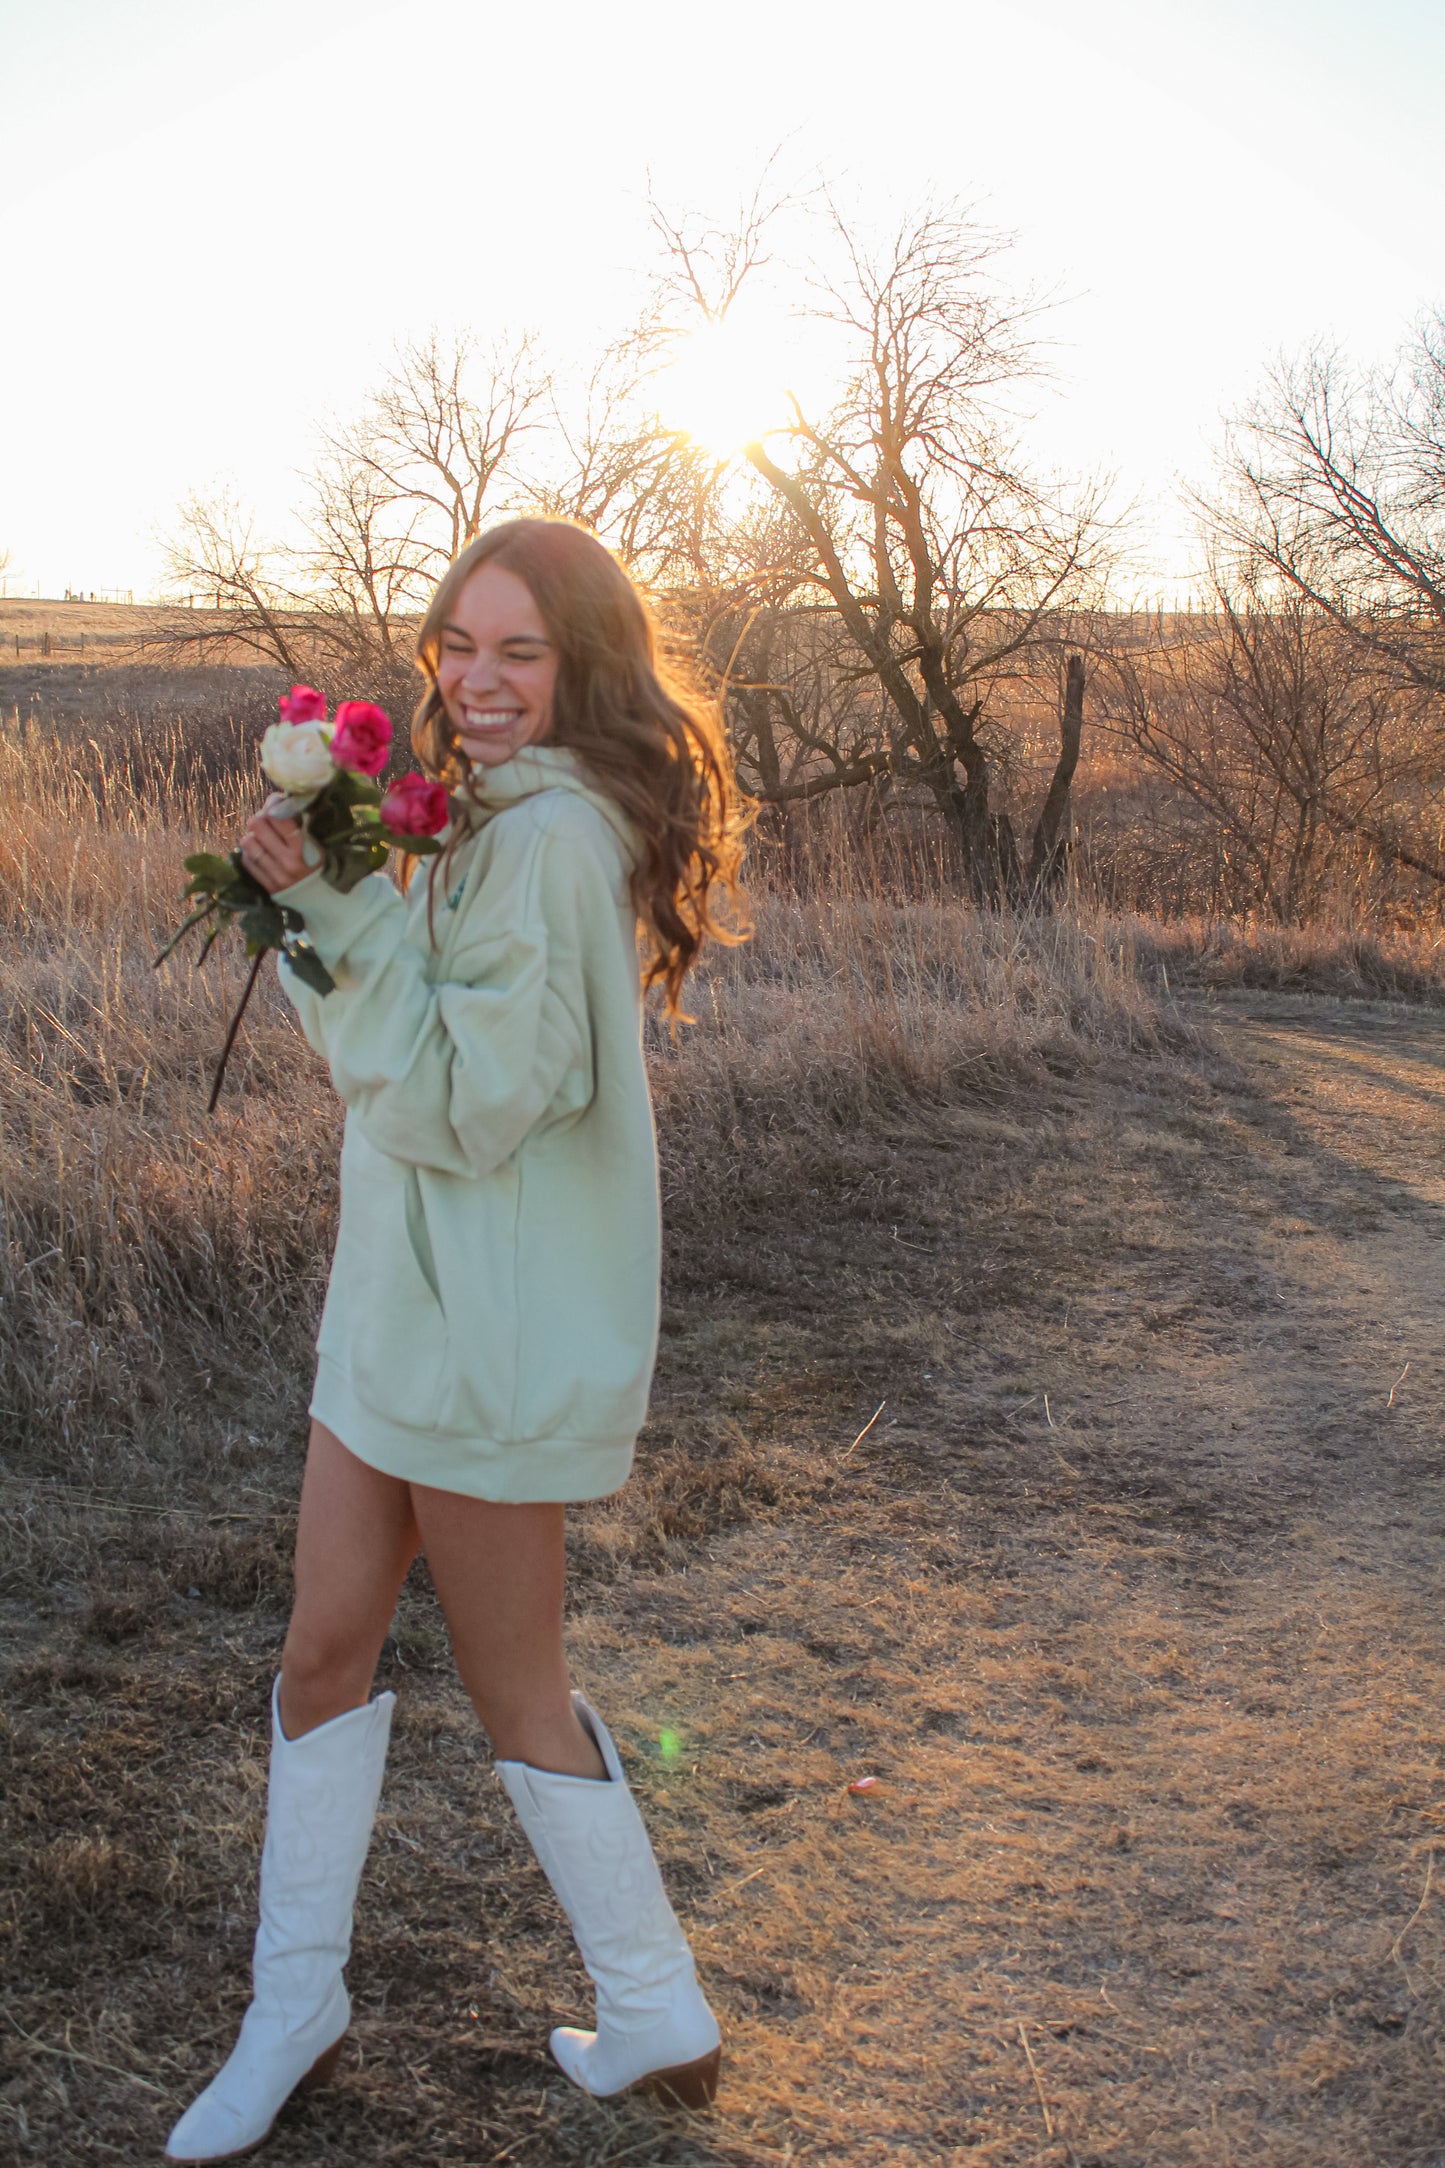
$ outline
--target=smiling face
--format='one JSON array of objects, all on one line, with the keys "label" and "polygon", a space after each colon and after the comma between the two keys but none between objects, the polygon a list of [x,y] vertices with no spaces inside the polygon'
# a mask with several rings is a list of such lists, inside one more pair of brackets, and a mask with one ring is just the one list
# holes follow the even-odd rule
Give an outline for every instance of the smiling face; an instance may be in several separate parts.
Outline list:
[{"label": "smiling face", "polygon": [[558,655],[528,587],[520,578],[492,562],[485,562],[466,580],[443,627],[437,659],[437,690],[466,759],[488,768],[502,765],[526,745],[543,743],[551,733]]}]

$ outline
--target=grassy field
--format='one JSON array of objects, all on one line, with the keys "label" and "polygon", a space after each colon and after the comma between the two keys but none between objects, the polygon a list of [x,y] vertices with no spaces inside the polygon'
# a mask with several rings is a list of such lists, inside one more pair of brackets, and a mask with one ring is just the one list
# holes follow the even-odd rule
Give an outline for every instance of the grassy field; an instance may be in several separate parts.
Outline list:
[{"label": "grassy field", "polygon": [[[19,662],[29,665],[49,663],[57,668],[84,660],[96,667],[115,667],[145,659],[160,627],[176,623],[177,609],[155,604],[0,596],[0,662]],[[204,609],[185,613],[203,627],[215,624],[215,612]]]},{"label": "grassy field", "polygon": [[[585,2008],[583,1977],[491,1775],[419,1569],[383,1661],[400,1698],[388,1784],[357,1926],[354,2045],[340,2085],[286,2114],[266,2159],[347,2164],[913,2162],[994,2168],[1425,2168],[1445,2161],[1445,2037],[1434,1863],[1445,1806],[1439,1400],[1445,1029],[1430,945],[1289,936],[1263,942],[1086,916],[1017,923],[844,892],[801,902],[762,889],[755,943],[712,961],[681,1047],[652,1038],[668,1225],[663,1349],[652,1420],[628,1491],[574,1517],[575,1670],[615,1726],[729,2037],[726,2091],[706,2121],[586,2103],[548,2065],[547,2023]],[[216,1121],[203,1115],[205,1077],[239,973],[149,969],[189,838],[227,832],[243,798],[213,746],[117,727],[89,752],[13,731],[0,750],[0,871],[11,957],[0,1001],[4,1485],[0,2151],[19,2162],[143,2162],[227,2044],[244,2001],[263,1791],[266,1694],[282,1630],[311,1341],[332,1231],[337,1110],[276,994],[262,998]]]}]

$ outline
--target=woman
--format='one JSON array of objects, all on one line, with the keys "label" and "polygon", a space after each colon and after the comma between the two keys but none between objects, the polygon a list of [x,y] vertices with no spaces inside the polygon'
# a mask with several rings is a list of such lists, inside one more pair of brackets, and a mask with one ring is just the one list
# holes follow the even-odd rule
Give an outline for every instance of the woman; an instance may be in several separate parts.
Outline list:
[{"label": "woman", "polygon": [[257,881],[299,911],[336,987],[322,998],[282,968],[287,991],[347,1106],[339,1232],[323,1320],[296,1547],[296,1597],[273,1701],[271,1767],[252,1998],[232,2057],[171,2133],[169,2159],[218,2161],[260,2142],[288,2096],[331,2075],[350,2016],[343,1976],[354,1898],[376,1811],[394,1696],[367,1697],[406,1571],[424,1550],[463,1681],[492,1745],[502,1783],[569,1919],[596,1990],[596,2028],[553,2032],[553,2055],[575,2084],[602,2098],[642,2085],[694,2107],[714,2097],[721,2040],[605,1726],[569,1682],[562,1639],[565,1504],[612,1493],[626,1480],[655,1356],[659,1283],[657,1180],[641,1039],[637,923],[651,950],[641,982],[661,982],[672,1015],[722,890],[735,900],[740,828],[731,770],[714,718],[663,679],[642,598],[598,541],[565,522],[517,520],[487,533],[458,558],[441,581],[418,640],[426,688],[412,731],[421,766],[455,790],[448,847],[404,897],[380,874],[343,895],[308,865],[299,828],[270,805],[250,822],[241,854]]}]

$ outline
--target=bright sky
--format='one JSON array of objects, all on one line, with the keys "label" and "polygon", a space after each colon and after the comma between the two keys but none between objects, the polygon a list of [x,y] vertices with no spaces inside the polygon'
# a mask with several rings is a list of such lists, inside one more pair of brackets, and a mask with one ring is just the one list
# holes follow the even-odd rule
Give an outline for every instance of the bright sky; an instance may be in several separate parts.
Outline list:
[{"label": "bright sky", "polygon": [[1140,539],[1160,580],[1183,573],[1182,527],[1169,505],[1175,477],[1204,474],[1221,413],[1246,399],[1271,355],[1328,332],[1369,358],[1388,356],[1422,306],[1445,301],[1445,6],[1434,0],[922,0],[881,12],[875,0],[733,0],[721,11],[660,0],[502,5],[489,0],[1,0],[0,545],[14,554],[10,590],[156,586],[159,536],[186,490],[229,480],[275,527],[295,500],[318,418],[353,409],[398,340],[436,323],[539,329],[559,357],[579,359],[627,319],[649,261],[647,178],[668,205],[726,215],[779,143],[789,179],[822,178],[864,217],[881,223],[926,195],[959,195],[1016,236],[1016,274],[1063,297],[1052,324],[1060,382],[1034,424],[1041,455],[1068,468],[1109,467],[1146,508]]}]

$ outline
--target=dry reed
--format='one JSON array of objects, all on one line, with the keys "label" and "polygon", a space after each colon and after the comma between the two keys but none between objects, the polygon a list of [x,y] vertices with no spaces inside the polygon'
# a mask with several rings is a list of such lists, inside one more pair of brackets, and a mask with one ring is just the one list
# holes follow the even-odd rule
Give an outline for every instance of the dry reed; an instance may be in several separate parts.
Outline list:
[{"label": "dry reed", "polygon": [[[157,974],[150,959],[175,916],[184,852],[237,831],[253,790],[236,732],[219,720],[203,732],[177,725],[61,738],[20,722],[0,736],[0,898],[13,959],[0,1000],[0,1210],[0,1356],[8,1383],[0,1430],[10,1471],[150,1496],[183,1466],[193,1481],[216,1455],[298,1425],[333,1230],[338,1107],[269,976],[251,1012],[221,1112],[205,1117],[205,1082],[243,976],[234,948],[199,969],[184,955]],[[1438,995],[1434,953],[1408,941],[1154,924],[1074,910],[1051,916],[980,914],[939,891],[898,900],[865,876],[849,882],[833,853],[826,875],[786,884],[762,862],[754,882],[755,937],[741,949],[713,951],[691,989],[695,1022],[675,1041],[653,1019],[648,1031],[675,1256],[696,1251],[720,1185],[762,1199],[791,1182],[815,1193],[879,1125],[972,1101],[1001,1104],[1042,1075],[1073,1073],[1100,1055],[1183,1045],[1190,1027],[1160,992],[1180,985],[1325,985],[1341,991]]]},{"label": "dry reed", "polygon": [[[254,1429],[259,1392],[280,1421],[297,1411],[332,1237],[338,1109],[274,982],[255,1001],[221,1112],[205,1117],[205,1080],[242,978],[234,947],[199,969],[184,955],[157,974],[151,956],[175,914],[184,852],[237,831],[251,791],[245,771],[201,761],[180,729],[108,745],[60,743],[29,725],[0,737],[0,885],[13,959],[2,998],[0,1352],[10,1384],[3,1420],[10,1466],[92,1484],[117,1481],[142,1442],[149,1467],[167,1464],[162,1438],[199,1417],[213,1444],[230,1428]],[[703,1165],[769,1153],[769,1138],[813,1134],[827,1145],[891,1107],[1005,1093],[1022,1071],[1076,1063],[1096,1047],[1156,1044],[1158,1012],[1134,974],[1130,944],[1072,918],[1015,921],[981,916],[947,900],[898,903],[858,890],[799,899],[765,883],[756,896],[757,934],[745,948],[715,952],[693,988],[696,1022],[677,1042],[649,1027],[669,1192],[696,1190]]]}]

